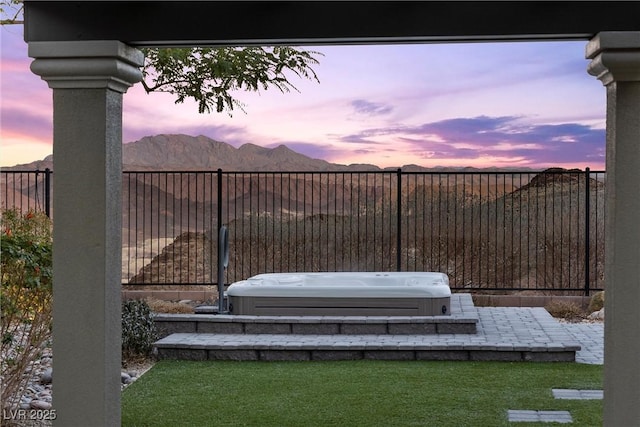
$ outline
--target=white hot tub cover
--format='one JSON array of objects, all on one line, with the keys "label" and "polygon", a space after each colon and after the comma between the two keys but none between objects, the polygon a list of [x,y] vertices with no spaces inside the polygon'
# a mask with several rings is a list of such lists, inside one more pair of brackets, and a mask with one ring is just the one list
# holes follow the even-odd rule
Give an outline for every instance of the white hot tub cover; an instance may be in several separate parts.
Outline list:
[{"label": "white hot tub cover", "polygon": [[442,298],[451,296],[447,274],[435,272],[329,272],[327,273],[270,273],[257,275],[230,285],[227,291],[227,296],[280,297],[369,298]]}]

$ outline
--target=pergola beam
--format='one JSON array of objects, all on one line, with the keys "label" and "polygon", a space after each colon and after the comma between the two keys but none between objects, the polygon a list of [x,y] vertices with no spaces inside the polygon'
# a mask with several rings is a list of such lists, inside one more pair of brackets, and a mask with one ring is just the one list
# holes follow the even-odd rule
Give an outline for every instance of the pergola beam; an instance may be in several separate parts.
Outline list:
[{"label": "pergola beam", "polygon": [[119,40],[133,46],[296,44],[353,43],[451,42],[505,40],[546,40],[589,39],[601,31],[637,31],[640,2],[588,1],[531,1],[527,2],[455,1],[450,2],[396,1],[328,1],[242,1],[238,2],[178,1],[146,1],[110,2],[26,1],[25,38],[27,42],[52,41]]}]

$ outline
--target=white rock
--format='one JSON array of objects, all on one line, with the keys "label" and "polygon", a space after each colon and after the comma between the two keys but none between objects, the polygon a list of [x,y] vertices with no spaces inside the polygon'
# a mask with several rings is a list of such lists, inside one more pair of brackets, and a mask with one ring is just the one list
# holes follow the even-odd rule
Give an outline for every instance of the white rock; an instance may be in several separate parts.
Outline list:
[{"label": "white rock", "polygon": [[42,374],[40,378],[41,385],[42,384],[48,384],[52,382],[52,368],[47,368]]},{"label": "white rock", "polygon": [[[38,399],[42,399],[47,397],[51,397],[51,391],[49,390],[43,390],[39,392],[38,392],[36,396]],[[45,398],[44,400],[46,400]]]},{"label": "white rock", "polygon": [[588,317],[590,318],[588,319],[600,320],[604,320],[605,316],[605,309],[603,308],[598,311],[591,313]]}]

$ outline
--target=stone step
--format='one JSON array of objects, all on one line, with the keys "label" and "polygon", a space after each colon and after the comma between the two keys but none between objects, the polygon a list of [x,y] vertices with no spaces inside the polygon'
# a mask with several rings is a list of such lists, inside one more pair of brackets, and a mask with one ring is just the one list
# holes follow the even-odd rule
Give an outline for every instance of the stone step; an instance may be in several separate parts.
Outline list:
[{"label": "stone step", "polygon": [[453,294],[450,301],[451,314],[443,316],[273,316],[198,314],[155,314],[154,319],[160,338],[175,333],[257,334],[335,335],[417,335],[440,334],[475,334],[477,330],[478,314],[470,294]]},{"label": "stone step", "polygon": [[469,294],[454,294],[451,299],[451,316],[250,316],[228,315],[155,315],[155,320],[162,338],[154,344],[159,359],[202,360],[347,360],[367,359],[388,360],[484,360],[507,361],[574,361],[580,346],[544,309],[486,308],[476,309]]},{"label": "stone step", "polygon": [[517,344],[502,342],[490,342],[480,339],[474,340],[468,335],[312,335],[286,334],[229,334],[175,333],[156,342],[155,347],[159,359],[197,360],[260,360],[264,361],[351,360],[365,359],[380,360],[465,360],[488,361],[575,361],[575,352],[581,348],[575,345],[563,345],[539,343]]},{"label": "stone step", "polygon": [[452,334],[472,334],[476,333],[477,318],[455,319],[456,318],[439,319],[431,317],[379,317],[297,316],[240,316],[218,315],[155,315],[154,320],[160,336],[162,337],[175,333],[253,334],[286,334],[309,335],[382,335],[386,334],[397,335]]}]

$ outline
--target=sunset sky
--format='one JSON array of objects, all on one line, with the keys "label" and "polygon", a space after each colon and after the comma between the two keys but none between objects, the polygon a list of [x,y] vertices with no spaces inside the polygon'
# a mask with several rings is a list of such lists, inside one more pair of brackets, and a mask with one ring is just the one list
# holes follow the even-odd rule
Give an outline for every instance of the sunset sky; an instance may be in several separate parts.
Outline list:
[{"label": "sunset sky", "polygon": [[[314,67],[321,83],[294,79],[290,81],[301,91],[283,94],[275,89],[260,93],[240,93],[236,95],[246,106],[246,114],[238,110],[230,118],[226,113],[198,114],[195,103],[175,104],[171,94],[146,94],[139,84],[125,94],[123,142],[127,143],[150,135],[172,133],[206,136],[237,146],[248,143],[271,147],[283,144],[303,154],[341,164],[368,163],[383,167],[416,164],[429,167],[446,166],[547,168],[552,166],[604,169],[605,131],[605,91],[600,82],[586,72],[588,61],[583,58],[586,41],[570,42],[381,45],[377,46],[310,46],[304,48],[321,52],[320,64]],[[52,152],[52,93],[44,81],[30,72],[26,44],[22,39],[22,26],[1,27],[1,56],[0,167],[40,160]]]}]

